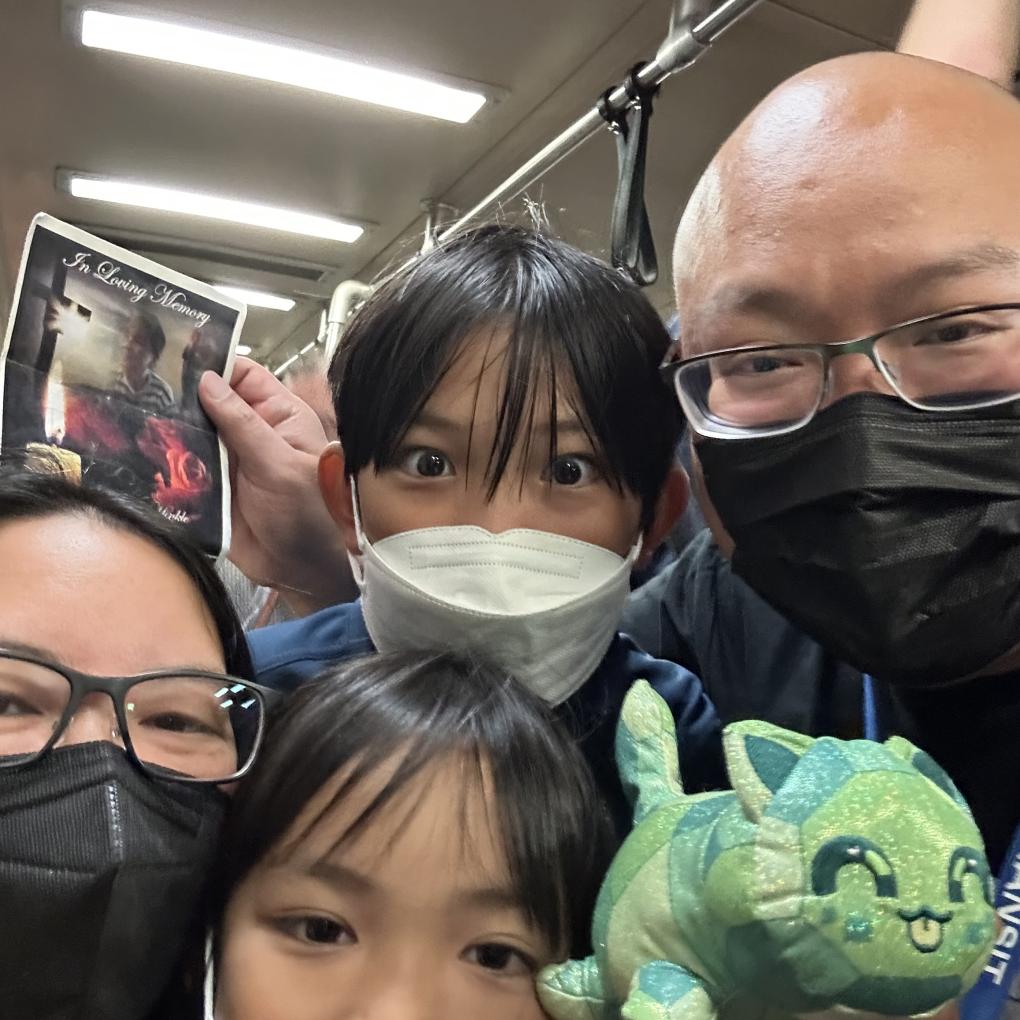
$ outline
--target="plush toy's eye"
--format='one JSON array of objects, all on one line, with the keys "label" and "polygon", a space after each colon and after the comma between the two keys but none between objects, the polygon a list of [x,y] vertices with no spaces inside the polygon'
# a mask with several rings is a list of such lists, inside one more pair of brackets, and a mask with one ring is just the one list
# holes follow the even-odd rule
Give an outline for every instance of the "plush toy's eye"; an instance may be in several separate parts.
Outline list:
[{"label": "plush toy's eye", "polygon": [[951,902],[963,902],[965,898],[963,884],[965,876],[970,873],[978,876],[985,900],[990,906],[994,906],[994,885],[987,862],[981,853],[969,847],[960,847],[955,850],[950,860],[948,872],[948,894]]},{"label": "plush toy's eye", "polygon": [[892,866],[885,854],[875,843],[861,837],[845,836],[828,840],[816,853],[812,866],[812,886],[814,894],[819,896],[832,894],[836,891],[837,875],[841,868],[851,865],[859,865],[868,869],[874,878],[876,894],[881,897],[897,897],[897,885]]}]

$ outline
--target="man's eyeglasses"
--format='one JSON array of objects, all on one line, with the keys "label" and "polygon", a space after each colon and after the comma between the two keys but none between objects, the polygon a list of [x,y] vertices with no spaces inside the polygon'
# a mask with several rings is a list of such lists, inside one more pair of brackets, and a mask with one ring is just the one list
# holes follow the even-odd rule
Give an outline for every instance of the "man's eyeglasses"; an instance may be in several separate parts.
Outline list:
[{"label": "man's eyeglasses", "polygon": [[39,759],[56,746],[87,695],[98,692],[112,699],[118,729],[114,735],[122,741],[127,754],[141,770],[163,779],[189,783],[223,783],[241,778],[253,764],[265,729],[267,706],[277,693],[253,683],[217,673],[186,669],[158,671],[131,677],[96,677],[28,654],[0,649],[0,768],[22,767]]},{"label": "man's eyeglasses", "polygon": [[856,354],[868,357],[897,395],[912,407],[935,412],[966,410],[998,405],[1020,398],[1020,303],[975,306],[907,321],[865,338],[827,343],[767,345],[729,348],[675,361],[669,354],[660,371],[673,382],[679,401],[693,428],[701,435],[725,439],[780,435],[805,426],[825,403],[829,390],[831,362],[842,355]]}]

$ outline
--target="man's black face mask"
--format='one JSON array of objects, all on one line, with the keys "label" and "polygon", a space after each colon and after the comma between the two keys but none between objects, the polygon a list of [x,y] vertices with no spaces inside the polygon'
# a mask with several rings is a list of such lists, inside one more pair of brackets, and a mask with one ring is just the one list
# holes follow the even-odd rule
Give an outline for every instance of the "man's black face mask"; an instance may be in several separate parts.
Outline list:
[{"label": "man's black face mask", "polygon": [[736,441],[705,439],[696,446],[708,492],[735,545],[732,568],[770,603],[833,653],[860,669],[895,685],[941,685],[979,671],[1020,643],[1020,402],[974,411],[935,413],[919,411],[892,397],[857,393],[820,412],[807,426],[784,436]]},{"label": "man's black face mask", "polygon": [[226,799],[214,788],[156,781],[139,773],[119,748],[107,743],[89,743],[62,749],[23,769],[0,770],[0,908],[3,936],[0,940],[0,1017],[55,1020],[145,1020],[165,991],[184,950],[216,846]]}]

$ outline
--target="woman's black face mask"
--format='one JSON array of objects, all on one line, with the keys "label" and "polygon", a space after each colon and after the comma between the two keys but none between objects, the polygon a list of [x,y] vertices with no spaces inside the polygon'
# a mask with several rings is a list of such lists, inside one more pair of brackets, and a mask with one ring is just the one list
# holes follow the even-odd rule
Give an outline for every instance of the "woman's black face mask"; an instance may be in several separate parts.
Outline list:
[{"label": "woman's black face mask", "polygon": [[186,947],[216,848],[226,797],[216,788],[156,781],[138,772],[120,749],[109,743],[88,743],[57,750],[24,769],[0,769],[0,894],[4,935],[0,961],[1,1015],[56,1020],[99,1018],[146,1020],[166,989]]},{"label": "woman's black face mask", "polygon": [[824,410],[803,428],[783,436],[735,441],[704,439],[696,446],[710,497],[734,543],[733,569],[779,611],[843,660],[889,683],[916,687],[944,684],[978,672],[1020,643],[1020,402],[982,410],[936,413],[919,411],[892,397],[857,393]]}]

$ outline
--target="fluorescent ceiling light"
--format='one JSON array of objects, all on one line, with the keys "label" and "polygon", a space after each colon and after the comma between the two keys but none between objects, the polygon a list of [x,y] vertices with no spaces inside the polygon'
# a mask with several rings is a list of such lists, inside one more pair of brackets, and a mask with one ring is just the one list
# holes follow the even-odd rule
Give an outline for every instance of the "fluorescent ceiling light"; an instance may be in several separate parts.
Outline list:
[{"label": "fluorescent ceiling light", "polygon": [[277,377],[281,376],[291,365],[297,361],[300,356],[299,354],[294,354],[277,368],[274,373]]},{"label": "fluorescent ceiling light", "polygon": [[120,179],[98,177],[68,172],[61,181],[72,196],[231,222],[348,243],[352,243],[364,233],[364,227],[334,218],[189,191],[140,184]]},{"label": "fluorescent ceiling light", "polygon": [[285,45],[260,41],[241,34],[218,32],[145,18],[85,8],[81,16],[81,40],[84,45],[251,77],[380,105],[460,123],[468,122],[486,102],[486,96],[479,91],[448,86],[429,79],[372,67],[315,50],[303,50]]},{"label": "fluorescent ceiling light", "polygon": [[251,306],[287,312],[294,308],[296,302],[292,299],[283,297],[274,294],[227,285],[214,285],[215,289],[227,296],[234,298]]},{"label": "fluorescent ceiling light", "polygon": [[242,356],[250,356],[252,352],[252,348],[248,345],[238,344],[235,350],[237,355]]}]

